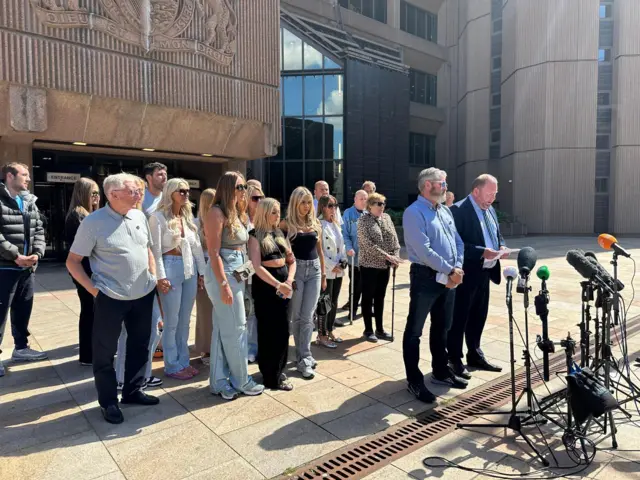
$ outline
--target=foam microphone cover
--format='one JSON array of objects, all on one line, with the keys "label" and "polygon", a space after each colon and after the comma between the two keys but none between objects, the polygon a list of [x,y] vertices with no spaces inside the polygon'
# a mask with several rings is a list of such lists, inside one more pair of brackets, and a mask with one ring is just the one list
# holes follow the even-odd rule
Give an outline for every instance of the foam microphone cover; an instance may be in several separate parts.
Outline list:
[{"label": "foam microphone cover", "polygon": [[542,265],[544,266],[539,267],[536,273],[538,278],[545,281],[549,279],[550,277],[550,272],[548,268],[549,267]]},{"label": "foam microphone cover", "polygon": [[598,274],[597,270],[591,262],[587,258],[582,251],[578,250],[569,250],[566,255],[566,259],[571,266],[582,276],[587,279],[591,279],[593,276]]},{"label": "foam microphone cover", "polygon": [[613,289],[618,291],[622,291],[625,287],[624,283],[619,280],[615,280],[610,274],[599,262],[593,252],[585,252],[585,256],[588,261],[593,265],[601,278]]},{"label": "foam microphone cover", "polygon": [[518,272],[516,268],[512,266],[508,266],[503,269],[503,274],[504,278],[508,280],[511,279],[513,280],[517,278],[518,274]]},{"label": "foam microphone cover", "polygon": [[517,260],[518,268],[521,275],[527,276],[531,272],[535,266],[537,261],[537,254],[535,250],[531,247],[525,247],[519,251]]}]

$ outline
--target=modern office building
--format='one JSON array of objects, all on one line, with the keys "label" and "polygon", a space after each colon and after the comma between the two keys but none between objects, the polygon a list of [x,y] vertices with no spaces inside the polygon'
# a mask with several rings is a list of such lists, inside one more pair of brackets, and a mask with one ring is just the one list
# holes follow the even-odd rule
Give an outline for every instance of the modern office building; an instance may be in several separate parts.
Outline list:
[{"label": "modern office building", "polygon": [[640,4],[633,0],[447,0],[439,11],[440,41],[448,50],[448,61],[439,72],[439,100],[445,111],[446,120],[438,135],[436,163],[455,173],[454,189],[463,193],[477,174],[489,171],[500,179],[499,209],[516,216],[526,224],[530,233],[583,234],[611,231],[619,234],[640,232],[640,169],[638,139],[640,135],[640,91],[637,80],[640,69],[640,38],[635,28],[640,20]]},{"label": "modern office building", "polygon": [[364,180],[373,180],[387,197],[390,207],[404,207],[417,193],[415,180],[420,169],[436,163],[436,136],[445,119],[443,110],[439,108],[437,74],[446,61],[446,51],[438,42],[438,12],[444,0],[281,0],[281,7],[281,87],[283,143],[276,156],[262,162],[263,181],[269,194],[286,200],[293,187],[302,184],[312,189],[316,180],[326,179],[340,201],[348,205]]},{"label": "modern office building", "polygon": [[247,160],[275,155],[281,142],[278,56],[279,34],[279,0],[212,0],[3,0],[0,12],[0,165],[14,160],[33,166],[34,192],[39,198],[38,203],[48,220],[48,243],[53,257],[64,252],[62,226],[74,180],[87,175],[100,182],[107,175],[125,170],[140,175],[143,164],[156,160],[168,165],[170,175],[188,178],[197,201],[197,190],[215,185],[223,170],[244,169]]}]

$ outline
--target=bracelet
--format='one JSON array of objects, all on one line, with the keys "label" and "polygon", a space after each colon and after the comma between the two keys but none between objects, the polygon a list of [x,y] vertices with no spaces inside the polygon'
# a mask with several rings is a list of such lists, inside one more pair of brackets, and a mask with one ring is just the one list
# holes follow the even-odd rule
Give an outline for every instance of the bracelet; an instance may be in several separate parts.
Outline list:
[{"label": "bracelet", "polygon": [[279,282],[275,285],[275,289],[278,290],[279,290],[279,289],[281,285],[281,283]]}]

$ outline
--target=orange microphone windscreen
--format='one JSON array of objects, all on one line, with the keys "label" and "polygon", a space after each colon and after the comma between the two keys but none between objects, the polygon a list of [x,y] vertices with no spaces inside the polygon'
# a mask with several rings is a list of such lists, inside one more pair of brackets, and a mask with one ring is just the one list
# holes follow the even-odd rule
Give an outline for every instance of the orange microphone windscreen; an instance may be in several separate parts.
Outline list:
[{"label": "orange microphone windscreen", "polygon": [[613,244],[617,243],[617,239],[613,236],[609,234],[601,234],[598,238],[598,243],[602,248],[606,250],[610,250],[611,249]]}]

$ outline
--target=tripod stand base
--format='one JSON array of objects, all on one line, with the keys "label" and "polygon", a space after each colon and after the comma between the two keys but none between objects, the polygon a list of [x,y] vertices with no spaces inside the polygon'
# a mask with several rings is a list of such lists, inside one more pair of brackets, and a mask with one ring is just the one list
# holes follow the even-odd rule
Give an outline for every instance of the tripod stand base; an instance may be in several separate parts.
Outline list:
[{"label": "tripod stand base", "polygon": [[524,425],[522,418],[516,414],[509,417],[508,423],[504,424],[466,424],[460,423],[455,426],[458,428],[463,429],[486,428],[507,428],[515,432],[524,440],[535,455],[546,468],[550,465],[548,460],[546,460],[524,432],[522,431],[522,427],[537,423],[537,421],[531,424],[528,420]]}]

